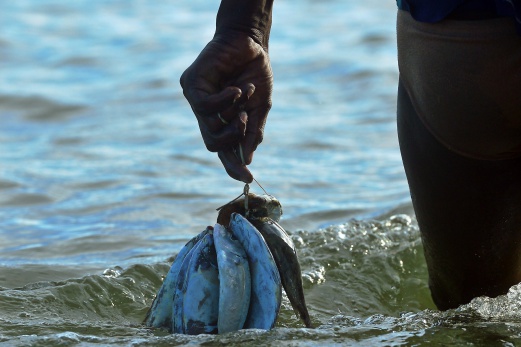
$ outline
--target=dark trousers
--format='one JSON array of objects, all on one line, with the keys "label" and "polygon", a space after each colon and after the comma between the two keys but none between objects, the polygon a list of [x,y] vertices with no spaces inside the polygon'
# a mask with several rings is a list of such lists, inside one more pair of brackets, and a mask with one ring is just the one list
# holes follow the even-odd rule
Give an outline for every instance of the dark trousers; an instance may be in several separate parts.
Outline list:
[{"label": "dark trousers", "polygon": [[400,148],[414,208],[421,233],[429,274],[429,284],[435,304],[442,310],[456,307],[469,302],[472,298],[483,295],[494,297],[506,293],[511,286],[521,282],[521,158],[502,160],[479,160],[456,154],[436,140],[426,128],[416,113],[406,90],[400,81],[398,92],[398,102],[397,119]]}]

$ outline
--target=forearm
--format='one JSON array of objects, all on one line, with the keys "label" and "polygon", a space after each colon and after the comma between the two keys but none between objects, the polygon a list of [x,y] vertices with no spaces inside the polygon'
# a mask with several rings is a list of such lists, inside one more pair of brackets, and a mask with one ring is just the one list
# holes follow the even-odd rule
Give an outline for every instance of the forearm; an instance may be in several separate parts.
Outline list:
[{"label": "forearm", "polygon": [[217,16],[216,27],[216,36],[236,32],[241,32],[246,34],[267,50],[272,20],[272,14],[273,0],[222,0]]}]

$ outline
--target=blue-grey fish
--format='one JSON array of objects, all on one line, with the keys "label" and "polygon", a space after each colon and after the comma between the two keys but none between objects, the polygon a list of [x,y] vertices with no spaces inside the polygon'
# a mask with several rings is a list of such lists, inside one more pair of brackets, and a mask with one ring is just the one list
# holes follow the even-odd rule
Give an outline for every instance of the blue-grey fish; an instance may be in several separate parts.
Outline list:
[{"label": "blue-grey fish", "polygon": [[216,334],[218,326],[219,304],[219,279],[217,257],[212,233],[207,233],[191,251],[193,252],[185,279],[185,286],[183,292],[182,319],[182,331],[186,334],[193,335],[205,333],[208,334]]},{"label": "blue-grey fish", "polygon": [[229,228],[242,245],[247,254],[250,268],[252,290],[251,295],[249,311],[244,328],[255,328],[268,330],[274,327],[280,309],[282,292],[282,287],[279,273],[272,255],[262,236],[256,228],[245,218],[237,213],[232,213],[230,217],[230,224]]},{"label": "blue-grey fish", "polygon": [[216,250],[220,284],[219,291],[219,306],[218,329],[219,334],[235,331],[242,329],[246,320],[249,308],[251,291],[250,269],[246,252],[238,240],[226,227],[216,224],[213,233],[215,246]]},{"label": "blue-grey fish", "polygon": [[263,218],[251,219],[252,224],[259,230],[267,244],[276,262],[284,289],[293,308],[297,316],[301,318],[304,323],[308,328],[312,327],[311,319],[306,306],[303,288],[301,270],[294,244],[292,240],[283,228],[269,217]]},{"label": "blue-grey fish", "polygon": [[205,234],[194,246],[188,253],[184,259],[175,282],[173,295],[172,298],[172,309],[171,332],[180,334],[184,333],[183,324],[183,314],[184,294],[186,293],[188,281],[189,271],[191,260],[197,252],[199,252],[201,244],[201,240],[209,234]]},{"label": "blue-grey fish", "polygon": [[147,314],[144,321],[144,324],[151,327],[161,328],[165,328],[171,331],[172,329],[172,309],[173,297],[175,289],[175,284],[183,261],[189,252],[211,229],[211,227],[206,227],[208,228],[193,238],[183,247],[174,260],[172,265]]}]

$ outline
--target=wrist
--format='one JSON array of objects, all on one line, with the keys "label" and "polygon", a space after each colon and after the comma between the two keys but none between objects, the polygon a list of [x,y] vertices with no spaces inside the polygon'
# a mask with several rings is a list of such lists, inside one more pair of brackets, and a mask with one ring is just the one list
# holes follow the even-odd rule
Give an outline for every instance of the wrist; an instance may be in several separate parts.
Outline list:
[{"label": "wrist", "polygon": [[241,33],[247,35],[267,51],[271,27],[273,0],[222,0],[217,16],[216,25],[216,36],[226,36]]}]

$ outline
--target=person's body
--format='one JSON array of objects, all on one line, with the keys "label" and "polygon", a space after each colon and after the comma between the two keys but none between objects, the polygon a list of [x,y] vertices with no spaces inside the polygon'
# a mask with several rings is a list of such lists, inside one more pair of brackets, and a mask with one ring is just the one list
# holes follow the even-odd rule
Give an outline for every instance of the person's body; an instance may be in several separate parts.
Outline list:
[{"label": "person's body", "polygon": [[478,10],[455,13],[447,20],[433,24],[415,21],[409,12],[399,11],[397,29],[400,75],[400,84],[398,94],[398,127],[401,152],[416,215],[420,229],[429,272],[429,283],[434,301],[440,309],[453,308],[481,295],[494,296],[506,293],[511,286],[521,282],[521,36],[517,35],[513,18],[498,16],[490,9]]},{"label": "person's body", "polygon": [[[507,292],[512,285],[521,282],[521,37],[516,34],[515,18],[517,9],[494,5],[504,0],[400,0],[397,29],[400,81],[398,92],[398,128],[400,147],[414,207],[422,237],[429,273],[429,283],[434,301],[440,309],[454,308],[480,295],[496,296]],[[273,1],[223,0],[217,16],[216,36],[180,78],[183,90],[195,113],[207,148],[217,152],[230,177],[249,183],[253,179],[246,166],[251,163],[255,149],[262,140],[262,132],[271,103],[272,75],[267,51]]]}]

